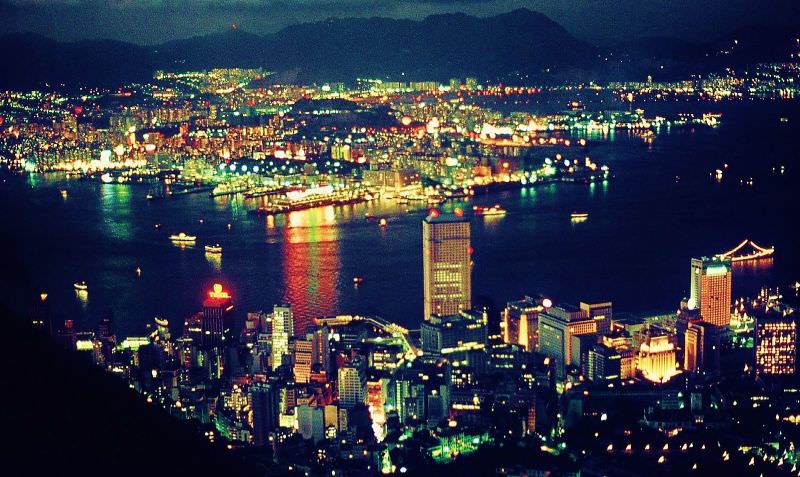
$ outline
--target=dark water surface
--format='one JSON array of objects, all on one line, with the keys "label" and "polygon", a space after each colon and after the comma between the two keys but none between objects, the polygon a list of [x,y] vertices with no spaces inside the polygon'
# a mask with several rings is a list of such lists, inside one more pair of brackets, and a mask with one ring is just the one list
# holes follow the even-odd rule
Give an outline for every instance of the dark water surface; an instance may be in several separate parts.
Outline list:
[{"label": "dark water surface", "polygon": [[[50,310],[58,319],[74,319],[80,328],[94,325],[106,309],[113,312],[119,335],[139,335],[156,314],[169,319],[177,331],[186,315],[199,309],[205,291],[217,280],[233,291],[239,313],[270,308],[273,303],[290,302],[302,324],[314,316],[347,313],[372,313],[415,328],[422,316],[421,220],[426,209],[405,213],[406,206],[387,201],[363,205],[309,209],[273,219],[247,215],[248,203],[240,198],[210,198],[203,193],[148,204],[146,186],[112,185],[64,180],[58,176],[37,175],[25,178],[5,175],[0,190],[5,251],[18,266],[5,269],[29,292],[47,291]],[[674,309],[688,290],[690,257],[724,252],[746,238],[777,247],[774,259],[735,269],[734,294],[752,294],[762,285],[785,285],[800,278],[797,226],[800,209],[797,190],[799,106],[790,102],[711,105],[644,105],[655,109],[710,109],[725,113],[721,128],[673,131],[657,136],[652,143],[620,133],[610,142],[592,142],[588,152],[595,161],[610,164],[616,177],[607,183],[591,185],[556,184],[478,196],[473,204],[502,204],[509,211],[505,217],[472,220],[474,254],[473,289],[477,300],[491,299],[498,305],[522,295],[544,293],[558,301],[613,300],[616,310],[635,312]],[[181,231],[198,235],[196,247],[181,249],[170,243],[167,235]],[[219,261],[205,255],[202,245],[219,242],[225,251]],[[89,284],[88,301],[79,300],[71,285],[82,279]],[[385,230],[363,217],[368,213],[390,216]],[[590,213],[588,221],[573,225],[568,214],[576,209]],[[729,167],[719,185],[708,174],[727,163]],[[752,177],[753,187],[741,185],[739,179]],[[353,276],[363,277],[365,282],[354,288]],[[69,189],[68,198],[62,199],[59,188]]]}]

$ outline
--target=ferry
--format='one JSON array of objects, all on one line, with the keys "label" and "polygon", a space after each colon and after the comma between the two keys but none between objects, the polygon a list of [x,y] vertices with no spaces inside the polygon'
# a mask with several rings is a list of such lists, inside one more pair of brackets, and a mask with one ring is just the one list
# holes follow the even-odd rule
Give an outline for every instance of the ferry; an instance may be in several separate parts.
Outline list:
[{"label": "ferry", "polygon": [[477,206],[473,206],[473,211],[476,215],[489,216],[499,216],[504,215],[508,212],[498,204],[490,207]]},{"label": "ferry", "polygon": [[213,245],[205,245],[204,249],[206,253],[222,254],[222,248],[220,244],[215,244]]},{"label": "ferry", "polygon": [[428,204],[440,204],[444,202],[444,198],[442,196],[438,195],[430,195],[432,196],[428,196],[427,201]]},{"label": "ferry", "polygon": [[169,239],[175,242],[179,242],[192,243],[196,241],[197,237],[192,235],[188,235],[183,232],[179,232],[181,233],[171,235]]},{"label": "ferry", "polygon": [[584,220],[588,219],[589,214],[584,212],[572,212],[570,216],[572,220],[576,220],[576,221],[580,220]]},{"label": "ferry", "polygon": [[62,198],[66,199],[68,196],[68,191],[65,189],[60,190],[60,191]]},{"label": "ferry", "polygon": [[359,277],[357,276],[353,278],[353,282],[354,284],[358,284],[362,283],[364,279],[361,277]]},{"label": "ferry", "polygon": [[88,290],[88,286],[86,282],[85,281],[82,281],[74,283],[74,286],[75,290],[80,291],[86,291]]}]

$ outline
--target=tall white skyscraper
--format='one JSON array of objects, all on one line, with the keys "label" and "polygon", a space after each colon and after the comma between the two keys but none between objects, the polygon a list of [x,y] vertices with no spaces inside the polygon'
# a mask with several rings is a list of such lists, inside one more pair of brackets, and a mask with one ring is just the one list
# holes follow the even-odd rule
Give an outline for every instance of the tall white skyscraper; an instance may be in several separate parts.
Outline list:
[{"label": "tall white skyscraper", "polygon": [[273,309],[272,318],[272,370],[276,369],[282,364],[283,356],[289,355],[289,341],[293,334],[294,323],[293,322],[293,314],[290,306],[286,305],[275,305]]},{"label": "tall white skyscraper", "polygon": [[356,358],[351,362],[338,369],[339,404],[341,408],[347,409],[351,409],[358,404],[364,404],[366,401],[366,376],[365,363],[360,358]]}]

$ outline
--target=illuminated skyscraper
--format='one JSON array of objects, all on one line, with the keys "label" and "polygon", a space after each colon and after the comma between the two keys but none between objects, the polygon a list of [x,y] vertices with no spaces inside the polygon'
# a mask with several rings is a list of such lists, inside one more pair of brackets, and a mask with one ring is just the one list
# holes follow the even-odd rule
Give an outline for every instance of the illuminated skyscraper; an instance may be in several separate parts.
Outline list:
[{"label": "illuminated skyscraper", "polygon": [[797,328],[798,318],[797,313],[786,314],[775,311],[770,311],[755,317],[755,369],[757,373],[768,375],[791,375],[796,373],[797,367]]},{"label": "illuminated skyscraper", "polygon": [[504,343],[515,344],[519,344],[529,351],[537,350],[538,342],[538,314],[553,303],[548,299],[537,299],[526,296],[523,300],[508,302],[506,307],[503,312],[503,320],[501,324]]},{"label": "illuminated skyscraper", "polygon": [[566,367],[571,364],[581,364],[573,363],[572,342],[572,336],[592,334],[596,333],[596,322],[589,317],[586,311],[570,305],[558,305],[539,314],[539,352],[554,360],[554,368],[558,378],[566,377]]},{"label": "illuminated skyscraper", "polygon": [[293,333],[293,314],[290,306],[286,305],[275,305],[273,309],[272,318],[272,370],[277,369],[282,363],[283,357],[289,354],[289,340]]},{"label": "illuminated skyscraper", "polygon": [[290,346],[292,354],[293,372],[295,383],[309,383],[311,374],[312,364],[312,341],[296,338],[291,341]]},{"label": "illuminated skyscraper", "polygon": [[200,342],[202,347],[207,348],[217,347],[222,345],[225,338],[226,327],[229,327],[230,323],[226,323],[233,311],[233,304],[231,296],[228,292],[223,289],[222,285],[217,283],[213,285],[213,289],[208,293],[208,297],[203,301],[203,311],[200,326]]},{"label": "illuminated skyscraper", "polygon": [[711,375],[715,375],[719,373],[721,337],[721,328],[711,324],[701,321],[689,322],[685,332],[684,347],[684,369],[689,372]]},{"label": "illuminated skyscraper", "polygon": [[592,303],[581,302],[580,305],[581,310],[583,310],[587,313],[588,317],[594,320],[596,324],[596,331],[598,335],[604,336],[610,333],[611,329],[612,315],[612,302]]},{"label": "illuminated skyscraper", "polygon": [[731,261],[717,257],[710,258],[704,257],[699,259],[692,259],[691,264],[690,296],[688,304],[690,309],[698,309],[702,320],[718,326],[726,326],[730,324],[731,310]]},{"label": "illuminated skyscraper", "polygon": [[441,215],[435,211],[423,220],[423,255],[424,319],[429,319],[432,314],[447,315],[454,315],[471,308],[470,232],[470,225],[467,219],[462,216],[452,215]]},{"label": "illuminated skyscraper", "polygon": [[312,342],[312,364],[317,365],[326,373],[330,373],[330,348],[329,331],[327,327],[324,326],[317,328],[307,334],[307,338]]},{"label": "illuminated skyscraper", "polygon": [[339,404],[342,409],[351,409],[357,405],[366,403],[366,373],[365,364],[361,358],[356,358],[351,362],[338,369]]},{"label": "illuminated skyscraper", "polygon": [[614,348],[605,344],[595,344],[592,349],[588,352],[588,359],[586,376],[590,381],[601,383],[619,381],[622,373],[622,357],[618,351]]},{"label": "illuminated skyscraper", "polygon": [[433,314],[428,321],[422,323],[420,331],[422,348],[426,353],[438,353],[442,354],[461,353],[476,349],[482,349],[486,346],[488,338],[487,328],[488,318],[486,313],[464,312],[459,314],[443,316]]}]

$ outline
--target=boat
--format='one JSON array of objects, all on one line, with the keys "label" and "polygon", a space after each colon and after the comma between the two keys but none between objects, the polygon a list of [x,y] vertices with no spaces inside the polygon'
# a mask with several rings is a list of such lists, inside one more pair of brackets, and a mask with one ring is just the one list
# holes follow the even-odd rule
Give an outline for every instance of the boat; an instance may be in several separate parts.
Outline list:
[{"label": "boat", "polygon": [[576,220],[576,221],[580,220],[584,220],[588,219],[589,214],[584,212],[572,212],[570,216],[572,220]]},{"label": "boat", "polygon": [[60,189],[61,196],[66,199],[68,196],[68,191],[66,189],[62,189],[61,191]]},{"label": "boat", "polygon": [[364,279],[361,277],[355,276],[353,279],[354,284],[358,284],[362,283]]},{"label": "boat", "polygon": [[442,196],[438,195],[430,195],[432,196],[428,196],[427,201],[428,204],[440,204],[444,202],[444,198]]},{"label": "boat", "polygon": [[75,290],[80,291],[86,291],[88,290],[88,286],[86,282],[85,281],[82,281],[74,283],[74,286]]},{"label": "boat", "polygon": [[386,218],[381,218],[379,221],[379,226],[383,227],[387,226],[388,222]]},{"label": "boat", "polygon": [[502,208],[499,204],[489,207],[477,206],[473,206],[473,211],[476,215],[489,216],[498,216],[506,214],[506,210]]},{"label": "boat", "polygon": [[191,243],[195,242],[197,237],[192,235],[188,235],[183,232],[179,232],[181,233],[171,235],[169,239],[175,242],[182,242]]},{"label": "boat", "polygon": [[149,200],[153,200],[154,198],[153,194],[148,193],[146,196],[146,199]]},{"label": "boat", "polygon": [[204,249],[206,253],[210,253],[221,254],[222,252],[222,248],[220,244],[215,244],[213,245],[205,245]]}]

